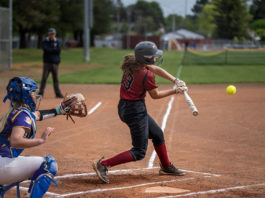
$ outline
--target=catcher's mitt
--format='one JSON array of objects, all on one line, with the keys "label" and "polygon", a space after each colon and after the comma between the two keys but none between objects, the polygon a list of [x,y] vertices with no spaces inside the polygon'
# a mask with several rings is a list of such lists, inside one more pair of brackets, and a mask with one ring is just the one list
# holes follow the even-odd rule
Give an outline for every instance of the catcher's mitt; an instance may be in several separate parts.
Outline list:
[{"label": "catcher's mitt", "polygon": [[84,96],[80,93],[75,93],[77,94],[73,94],[65,96],[63,100],[60,105],[60,110],[62,114],[66,115],[67,121],[68,119],[69,116],[74,123],[76,123],[75,122],[72,117],[72,116],[83,117],[87,116],[87,109]]}]

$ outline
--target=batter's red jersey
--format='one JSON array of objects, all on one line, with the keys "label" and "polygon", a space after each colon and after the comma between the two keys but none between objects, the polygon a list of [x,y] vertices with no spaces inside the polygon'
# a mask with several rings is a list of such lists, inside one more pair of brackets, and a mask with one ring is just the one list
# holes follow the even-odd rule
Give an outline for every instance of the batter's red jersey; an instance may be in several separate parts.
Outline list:
[{"label": "batter's red jersey", "polygon": [[144,100],[144,99],[146,95],[146,91],[151,90],[157,87],[154,76],[145,66],[138,71],[136,71],[131,74],[125,75],[126,74],[123,75],[120,90],[120,97],[121,99],[132,100]]}]

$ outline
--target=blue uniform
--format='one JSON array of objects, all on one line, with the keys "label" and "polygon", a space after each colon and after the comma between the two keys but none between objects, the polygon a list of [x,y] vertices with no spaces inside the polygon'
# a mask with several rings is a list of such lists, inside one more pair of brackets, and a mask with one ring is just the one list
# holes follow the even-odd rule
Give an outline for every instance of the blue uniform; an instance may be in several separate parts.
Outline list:
[{"label": "blue uniform", "polygon": [[12,111],[9,115],[7,121],[3,130],[0,134],[0,156],[5,157],[13,158],[19,156],[23,150],[24,149],[16,149],[11,147],[10,143],[10,139],[13,127],[21,127],[26,129],[30,129],[30,133],[25,133],[24,138],[34,138],[35,136],[36,130],[36,126],[35,117],[30,111],[25,108],[17,108]]}]

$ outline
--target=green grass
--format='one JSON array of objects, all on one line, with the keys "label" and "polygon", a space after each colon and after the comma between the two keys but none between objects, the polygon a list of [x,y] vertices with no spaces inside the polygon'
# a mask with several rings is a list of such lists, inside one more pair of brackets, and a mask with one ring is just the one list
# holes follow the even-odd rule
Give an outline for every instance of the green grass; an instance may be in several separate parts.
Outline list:
[{"label": "green grass", "polygon": [[240,66],[245,65],[264,65],[265,63],[265,51],[263,50],[251,50],[247,51],[243,50],[239,51],[217,51],[215,55],[211,55],[207,54],[210,52],[200,52],[194,51],[196,52],[190,51],[188,50],[184,57],[183,62],[181,62],[185,65],[204,65],[204,66],[208,65],[212,66],[213,65],[221,65],[225,66],[234,65]]},{"label": "green grass", "polygon": [[[63,74],[59,76],[60,83],[82,83],[101,84],[105,83],[118,84],[120,83],[122,72],[121,74],[120,66],[124,55],[134,52],[131,50],[121,50],[106,48],[90,48],[90,62],[84,62],[83,57],[83,49],[76,48],[74,49],[69,49],[63,50],[61,56],[62,64],[69,64],[73,69],[72,73]],[[254,82],[265,83],[265,63],[262,65],[208,65],[185,65],[183,66],[180,78],[189,83],[205,83],[209,84],[214,83],[243,83]],[[165,51],[164,56],[163,68],[173,75],[176,76],[179,67],[183,56],[183,52]],[[26,50],[14,50],[14,55],[13,60],[15,63],[24,62],[42,62],[42,50],[28,49]],[[156,76],[157,83],[170,83],[169,81]],[[83,68],[85,63],[89,69],[80,71],[78,69],[82,64]]]},{"label": "green grass", "polygon": [[39,49],[26,49],[24,50],[16,49],[14,50],[13,51],[13,63],[17,63],[34,62],[41,62],[42,60],[42,51]]},{"label": "green grass", "polygon": [[265,65],[263,66],[257,65],[259,66],[236,66],[230,65],[232,66],[184,66],[180,77],[182,79],[189,83],[202,84],[207,84],[228,83],[265,83]]}]

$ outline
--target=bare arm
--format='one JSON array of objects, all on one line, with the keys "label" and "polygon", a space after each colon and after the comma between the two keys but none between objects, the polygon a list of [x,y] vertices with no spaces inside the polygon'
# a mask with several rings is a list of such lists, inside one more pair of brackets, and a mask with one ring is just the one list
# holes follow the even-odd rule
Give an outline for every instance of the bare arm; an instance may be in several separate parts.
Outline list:
[{"label": "bare arm", "polygon": [[159,67],[155,65],[147,65],[147,66],[151,72],[159,76],[169,80],[174,83],[175,83],[176,78],[172,75],[170,74],[165,70],[160,67]]},{"label": "bare arm", "polygon": [[39,121],[40,119],[40,112],[39,111],[36,111],[32,113],[34,114],[36,118],[35,117],[36,121]]},{"label": "bare arm", "polygon": [[19,148],[21,149],[28,148],[40,145],[46,142],[46,141],[48,137],[52,132],[54,129],[55,128],[47,127],[46,129],[43,133],[41,137],[39,138],[30,139],[24,138],[24,136],[25,132],[29,132],[29,129],[25,129],[21,127],[14,127],[12,131],[11,138],[10,142],[12,147],[15,148]]},{"label": "bare arm", "polygon": [[175,88],[167,90],[159,91],[158,88],[154,88],[154,89],[148,91],[148,92],[151,97],[151,98],[156,99],[158,99],[166,97],[171,95],[176,94],[176,90]]}]

